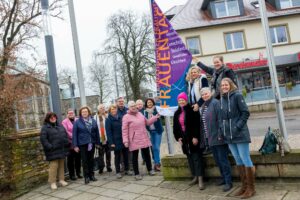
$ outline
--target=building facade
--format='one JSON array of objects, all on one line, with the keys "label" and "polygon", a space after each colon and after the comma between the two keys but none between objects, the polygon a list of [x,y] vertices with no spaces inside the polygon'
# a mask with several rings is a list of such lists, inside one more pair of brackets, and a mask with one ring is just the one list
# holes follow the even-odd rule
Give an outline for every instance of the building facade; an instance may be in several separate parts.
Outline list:
[{"label": "building facade", "polygon": [[[182,39],[192,54],[200,59],[200,61],[208,65],[212,65],[212,58],[216,55],[223,55],[226,65],[234,70],[237,75],[239,88],[248,103],[268,101],[274,98],[271,86],[271,82],[265,46],[264,35],[259,12],[259,5],[257,1],[253,0],[190,0],[176,14],[172,16],[171,23]],[[269,19],[271,38],[273,45],[274,52],[279,84],[282,97],[287,98],[300,98],[300,0],[266,0],[267,12]],[[167,13],[175,13],[170,10]]]}]

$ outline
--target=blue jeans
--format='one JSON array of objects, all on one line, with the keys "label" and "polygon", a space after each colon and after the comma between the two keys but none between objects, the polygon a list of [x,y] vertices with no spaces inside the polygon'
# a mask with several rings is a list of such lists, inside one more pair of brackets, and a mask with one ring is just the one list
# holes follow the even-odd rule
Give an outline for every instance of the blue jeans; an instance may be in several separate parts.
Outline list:
[{"label": "blue jeans", "polygon": [[152,131],[151,129],[150,134],[150,135],[152,146],[153,159],[155,164],[160,164],[160,149],[162,134],[155,131],[156,130]]},{"label": "blue jeans", "polygon": [[214,159],[216,163],[219,168],[222,178],[226,184],[232,184],[231,167],[230,163],[228,159],[228,155],[229,151],[227,143],[223,145],[219,145],[213,146],[211,148],[213,155]]},{"label": "blue jeans", "polygon": [[253,167],[253,164],[250,156],[249,143],[239,143],[235,144],[228,144],[231,152],[234,157],[235,160],[237,165],[244,165],[246,167]]}]

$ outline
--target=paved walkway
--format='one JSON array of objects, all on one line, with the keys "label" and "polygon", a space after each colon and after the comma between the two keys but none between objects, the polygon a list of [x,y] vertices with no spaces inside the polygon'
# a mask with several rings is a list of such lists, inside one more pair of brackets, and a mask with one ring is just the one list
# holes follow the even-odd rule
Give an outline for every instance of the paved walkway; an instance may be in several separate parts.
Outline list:
[{"label": "paved walkway", "polygon": [[[207,183],[205,190],[201,191],[195,186],[188,186],[188,181],[164,181],[160,173],[152,177],[146,175],[142,181],[135,181],[134,176],[126,176],[119,180],[116,179],[114,173],[108,174],[106,173],[103,175],[95,177],[99,180],[86,185],[83,184],[83,180],[72,181],[67,187],[60,187],[55,191],[51,191],[48,185],[44,185],[18,198],[18,200],[58,200],[62,199],[77,200],[113,200],[117,199],[130,200],[168,200],[166,199],[180,200],[237,200],[232,195],[238,187],[238,183],[234,183],[234,188],[229,192],[225,193],[222,191],[222,187],[216,186],[211,182]],[[271,181],[266,182],[260,182],[256,184],[257,195],[250,199],[255,200],[300,200],[300,181],[292,183],[275,183]]]}]

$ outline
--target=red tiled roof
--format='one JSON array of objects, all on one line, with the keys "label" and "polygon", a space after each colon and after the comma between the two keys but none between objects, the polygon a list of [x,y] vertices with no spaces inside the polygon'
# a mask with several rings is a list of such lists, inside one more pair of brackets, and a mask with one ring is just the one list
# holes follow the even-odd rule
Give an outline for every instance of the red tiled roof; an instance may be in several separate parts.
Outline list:
[{"label": "red tiled roof", "polygon": [[[256,8],[250,3],[256,0],[243,0],[244,4],[245,14],[242,16],[229,17],[220,19],[213,19],[207,11],[200,10],[204,0],[189,0],[181,10],[172,18],[171,23],[175,30],[181,30],[194,28],[212,26],[230,23],[234,23],[258,19],[260,18],[259,8]],[[277,17],[282,16],[293,15],[297,14],[300,18],[300,8],[295,8],[280,10],[276,10],[273,6],[266,2],[268,17]]]}]

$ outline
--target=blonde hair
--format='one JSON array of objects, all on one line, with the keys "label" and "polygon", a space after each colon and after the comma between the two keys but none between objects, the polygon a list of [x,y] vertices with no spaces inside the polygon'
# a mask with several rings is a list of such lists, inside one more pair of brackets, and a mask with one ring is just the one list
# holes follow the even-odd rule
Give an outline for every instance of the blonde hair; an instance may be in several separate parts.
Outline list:
[{"label": "blonde hair", "polygon": [[[223,78],[221,82],[221,83],[225,81],[229,83],[230,87],[229,93],[233,91],[237,90],[237,87],[233,81],[229,78]],[[220,89],[220,93],[223,95],[224,94],[221,88]]]},{"label": "blonde hair", "polygon": [[108,111],[110,114],[112,109],[117,109],[117,106],[115,104],[111,104],[108,108]]},{"label": "blonde hair", "polygon": [[194,69],[198,71],[200,75],[201,71],[201,69],[197,66],[192,66],[194,67],[190,67],[186,76],[186,81],[190,82],[192,78],[191,77],[192,70],[194,70]]}]

